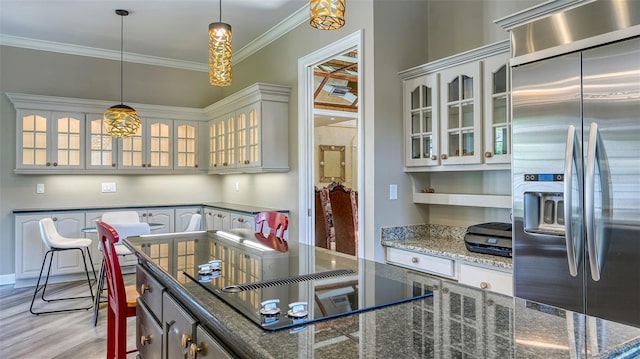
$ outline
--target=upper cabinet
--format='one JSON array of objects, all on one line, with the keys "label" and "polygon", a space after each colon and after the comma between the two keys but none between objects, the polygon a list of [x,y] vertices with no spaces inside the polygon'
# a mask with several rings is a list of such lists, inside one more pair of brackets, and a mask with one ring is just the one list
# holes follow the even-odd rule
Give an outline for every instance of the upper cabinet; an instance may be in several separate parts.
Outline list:
[{"label": "upper cabinet", "polygon": [[510,160],[510,129],[509,98],[510,94],[509,73],[509,41],[503,41],[413,68],[400,73],[403,83],[405,143],[405,168],[406,172],[500,169],[508,169]]},{"label": "upper cabinet", "polygon": [[288,108],[290,88],[282,86],[258,83],[229,96],[205,109],[208,118],[209,172],[213,174],[232,173],[285,172],[289,171],[288,156]]},{"label": "upper cabinet", "polygon": [[80,173],[185,173],[205,170],[199,164],[200,149],[199,127],[205,120],[203,109],[197,109],[167,106],[132,104],[137,110],[143,123],[134,136],[123,138],[115,138],[105,132],[102,112],[113,104],[106,101],[7,93],[16,108],[17,120],[17,140],[16,173],[23,174],[55,173],[59,174]]},{"label": "upper cabinet", "polygon": [[73,113],[30,110],[17,110],[17,169],[38,169],[44,172],[55,170],[82,169],[84,165],[84,147],[85,137],[84,133],[85,123],[85,115],[80,113]]}]

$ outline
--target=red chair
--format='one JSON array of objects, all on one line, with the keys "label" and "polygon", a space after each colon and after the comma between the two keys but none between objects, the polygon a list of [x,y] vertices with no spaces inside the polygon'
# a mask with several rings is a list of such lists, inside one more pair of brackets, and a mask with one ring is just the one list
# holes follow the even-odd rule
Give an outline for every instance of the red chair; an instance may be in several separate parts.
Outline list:
[{"label": "red chair", "polygon": [[101,221],[96,221],[97,229],[100,242],[102,246],[105,259],[106,276],[108,288],[107,344],[107,359],[122,359],[126,358],[127,353],[135,352],[136,350],[127,351],[127,317],[136,316],[136,300],[138,296],[135,286],[131,286],[125,287],[123,278],[116,249],[115,244],[119,242],[119,236],[117,232],[113,227],[106,223]]},{"label": "red chair", "polygon": [[264,230],[265,222],[269,230],[269,235],[275,235],[276,237],[283,238],[285,233],[288,228],[288,216],[282,213],[278,212],[261,212],[256,215],[255,220],[256,225],[259,225],[259,232],[264,234]]}]

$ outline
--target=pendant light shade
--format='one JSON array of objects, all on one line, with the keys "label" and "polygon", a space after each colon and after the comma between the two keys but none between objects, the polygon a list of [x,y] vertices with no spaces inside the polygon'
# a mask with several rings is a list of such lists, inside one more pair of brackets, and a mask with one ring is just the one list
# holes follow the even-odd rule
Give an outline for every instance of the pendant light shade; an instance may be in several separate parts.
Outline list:
[{"label": "pendant light shade", "polygon": [[345,23],[345,14],[346,6],[345,4],[346,0],[310,0],[310,24],[311,26],[321,30],[333,30],[341,28]]},{"label": "pendant light shade", "polygon": [[136,112],[132,107],[123,104],[123,18],[130,13],[126,10],[119,10],[114,11],[117,15],[121,16],[121,50],[120,73],[120,80],[121,84],[120,95],[120,104],[112,106],[104,112],[104,125],[106,129],[106,132],[115,137],[126,137],[134,135],[137,131],[141,124],[140,118]]},{"label": "pendant light shade", "polygon": [[232,82],[232,64],[231,60],[232,54],[232,34],[231,25],[221,22],[221,0],[220,2],[220,21],[209,24],[209,64],[210,84],[216,86],[229,86]]}]

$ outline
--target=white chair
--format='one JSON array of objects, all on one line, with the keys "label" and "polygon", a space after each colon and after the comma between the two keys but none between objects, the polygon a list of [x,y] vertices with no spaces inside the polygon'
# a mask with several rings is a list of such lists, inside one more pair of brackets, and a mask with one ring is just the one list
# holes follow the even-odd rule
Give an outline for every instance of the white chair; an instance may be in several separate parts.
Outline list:
[{"label": "white chair", "polygon": [[186,229],[185,228],[185,232],[200,231],[201,215],[197,213],[192,215]]},{"label": "white chair", "polygon": [[[110,225],[117,231],[120,239],[122,240],[129,236],[141,235],[150,233],[150,226],[146,223],[141,223],[137,211],[114,211],[112,212],[106,212],[102,215],[101,220]],[[94,326],[98,325],[97,324],[101,295],[104,289],[105,271],[105,261],[103,257],[98,284],[94,301]],[[126,255],[130,255],[133,253],[121,242],[114,245],[117,255],[121,257]],[[101,244],[99,244],[99,250],[103,251]]]},{"label": "white chair", "polygon": [[[63,309],[59,309],[48,311],[35,311],[33,307],[38,292],[42,290],[41,297],[42,301],[49,303],[58,301],[75,300],[90,298],[92,303],[94,302],[94,296],[92,290],[92,285],[86,260],[86,254],[89,258],[90,266],[92,269],[95,281],[97,281],[96,275],[89,249],[92,242],[91,239],[83,238],[71,238],[63,237],[57,230],[53,219],[49,218],[42,218],[39,222],[41,237],[48,250],[45,254],[39,276],[30,307],[30,312],[34,315],[91,309],[91,304],[87,307],[78,307]],[[83,260],[87,282],[89,288],[90,296],[70,297],[49,299],[45,297],[46,290],[51,270],[54,252],[77,250],[81,252]],[[49,258],[48,268],[44,284],[40,286],[42,276],[47,260]]]}]

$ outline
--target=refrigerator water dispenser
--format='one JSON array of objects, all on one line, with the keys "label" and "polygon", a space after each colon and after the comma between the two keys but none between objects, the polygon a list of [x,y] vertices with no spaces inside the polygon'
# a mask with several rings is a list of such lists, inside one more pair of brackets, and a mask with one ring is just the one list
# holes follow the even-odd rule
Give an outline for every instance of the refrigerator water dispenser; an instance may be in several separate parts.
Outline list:
[{"label": "refrigerator water dispenser", "polygon": [[564,215],[564,206],[563,193],[549,192],[524,192],[524,226],[525,232],[539,234],[544,234],[560,236],[565,236]]}]

